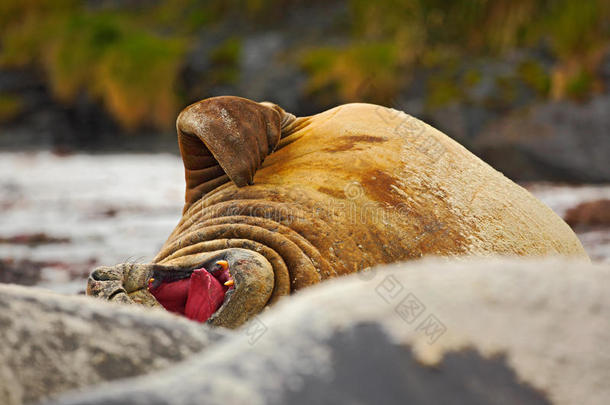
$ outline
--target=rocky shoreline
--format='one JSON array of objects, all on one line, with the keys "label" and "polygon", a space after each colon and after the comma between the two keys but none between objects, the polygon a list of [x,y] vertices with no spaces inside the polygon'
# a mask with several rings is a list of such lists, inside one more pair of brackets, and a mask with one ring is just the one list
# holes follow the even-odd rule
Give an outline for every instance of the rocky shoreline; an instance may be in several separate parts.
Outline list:
[{"label": "rocky shoreline", "polygon": [[552,258],[534,260],[488,259],[470,261],[425,260],[375,268],[364,274],[356,274],[325,282],[283,300],[236,331],[219,331],[158,310],[112,304],[83,297],[68,297],[33,288],[0,285],[0,303],[5,309],[0,316],[0,338],[9,345],[0,346],[0,402],[7,405],[37,402],[67,405],[128,404],[280,404],[427,403],[510,404],[606,404],[610,398],[608,349],[610,301],[606,289],[610,275],[609,266]]}]

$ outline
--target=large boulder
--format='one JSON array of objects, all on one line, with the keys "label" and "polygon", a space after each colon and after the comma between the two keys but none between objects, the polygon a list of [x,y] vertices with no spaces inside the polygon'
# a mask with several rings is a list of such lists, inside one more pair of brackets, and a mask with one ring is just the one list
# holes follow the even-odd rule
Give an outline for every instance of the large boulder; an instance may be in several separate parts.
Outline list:
[{"label": "large boulder", "polygon": [[[129,404],[323,403],[342,404],[365,403],[441,403],[610,404],[610,322],[610,297],[607,292],[610,279],[610,266],[560,259],[533,260],[502,259],[446,261],[429,260],[398,264],[328,281],[283,300],[243,327],[242,332],[227,337],[183,363],[146,376],[123,380],[79,394],[72,394],[52,403],[59,404]],[[114,333],[105,333],[107,339],[116,340]]]},{"label": "large boulder", "polygon": [[610,95],[602,95],[583,103],[565,101],[542,104],[513,113],[488,127],[473,143],[473,150],[480,156],[509,177],[522,181],[542,179],[560,181],[589,182],[610,182],[610,166],[607,159],[610,154],[610,113]]},{"label": "large boulder", "polygon": [[138,307],[126,307],[81,296],[66,296],[39,289],[4,284],[0,284],[0,362],[0,404],[10,405],[34,402],[65,391],[104,382],[148,373],[170,366],[200,351],[224,335],[223,330],[211,330],[161,310],[148,310]]}]

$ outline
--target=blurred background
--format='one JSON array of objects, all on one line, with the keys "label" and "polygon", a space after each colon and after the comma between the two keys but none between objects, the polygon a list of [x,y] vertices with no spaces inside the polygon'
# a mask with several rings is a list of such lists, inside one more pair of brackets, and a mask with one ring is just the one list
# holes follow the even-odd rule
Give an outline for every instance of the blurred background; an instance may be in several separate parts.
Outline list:
[{"label": "blurred background", "polygon": [[593,259],[610,261],[610,95],[610,2],[606,0],[402,0],[289,1],[285,0],[54,0],[1,0],[0,5],[0,281],[42,285],[62,291],[79,291],[85,276],[96,264],[151,260],[179,218],[183,197],[183,176],[173,127],[177,113],[188,104],[210,96],[233,95],[274,102],[296,115],[311,115],[345,102],[372,102],[403,110],[442,130],[503,173],[527,187],[573,226]]}]

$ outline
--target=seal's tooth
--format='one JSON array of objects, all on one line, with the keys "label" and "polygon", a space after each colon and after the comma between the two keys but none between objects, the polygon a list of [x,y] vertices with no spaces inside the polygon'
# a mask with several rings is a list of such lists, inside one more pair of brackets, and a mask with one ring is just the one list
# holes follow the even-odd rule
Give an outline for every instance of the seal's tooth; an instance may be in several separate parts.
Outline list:
[{"label": "seal's tooth", "polygon": [[225,260],[218,260],[220,261],[216,261],[215,265],[216,264],[220,265],[222,267],[223,271],[226,271],[228,269],[229,265],[227,261]]}]

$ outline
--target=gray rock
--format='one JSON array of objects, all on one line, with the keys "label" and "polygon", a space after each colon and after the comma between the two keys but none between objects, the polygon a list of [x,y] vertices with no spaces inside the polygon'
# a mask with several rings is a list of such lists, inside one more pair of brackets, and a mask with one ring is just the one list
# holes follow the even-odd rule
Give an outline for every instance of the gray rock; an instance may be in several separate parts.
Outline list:
[{"label": "gray rock", "polygon": [[293,111],[299,108],[299,99],[302,95],[306,80],[305,76],[286,60],[285,54],[289,51],[288,43],[279,32],[266,32],[261,34],[247,37],[244,41],[240,61],[240,80],[236,89],[241,96],[255,100],[263,101],[268,100],[283,106],[289,111]]},{"label": "gray rock", "polygon": [[603,58],[598,68],[598,72],[599,76],[602,80],[606,91],[610,91],[610,51],[608,51]]},{"label": "gray rock", "polygon": [[509,177],[518,180],[532,180],[542,178],[549,180],[584,182],[610,182],[610,166],[607,161],[610,154],[610,95],[596,97],[585,103],[579,104],[569,101],[541,104],[524,111],[512,114],[487,128],[473,144],[474,150],[485,160]]},{"label": "gray rock", "polygon": [[489,260],[451,262],[434,260],[392,266],[323,283],[282,301],[239,331],[183,363],[147,376],[124,380],[81,394],[71,394],[53,404],[121,404],[330,403],[335,404],[392,403],[510,403],[605,404],[610,402],[610,349],[607,343],[610,338],[610,297],[607,293],[610,277],[610,267],[557,259],[537,260]]},{"label": "gray rock", "polygon": [[64,296],[43,290],[12,285],[0,284],[0,338],[0,404],[7,405],[29,403],[43,399],[65,391],[103,382],[149,373],[181,361],[205,348],[223,336],[222,330],[215,331],[160,310],[155,311],[133,306],[120,306],[82,296]]}]

